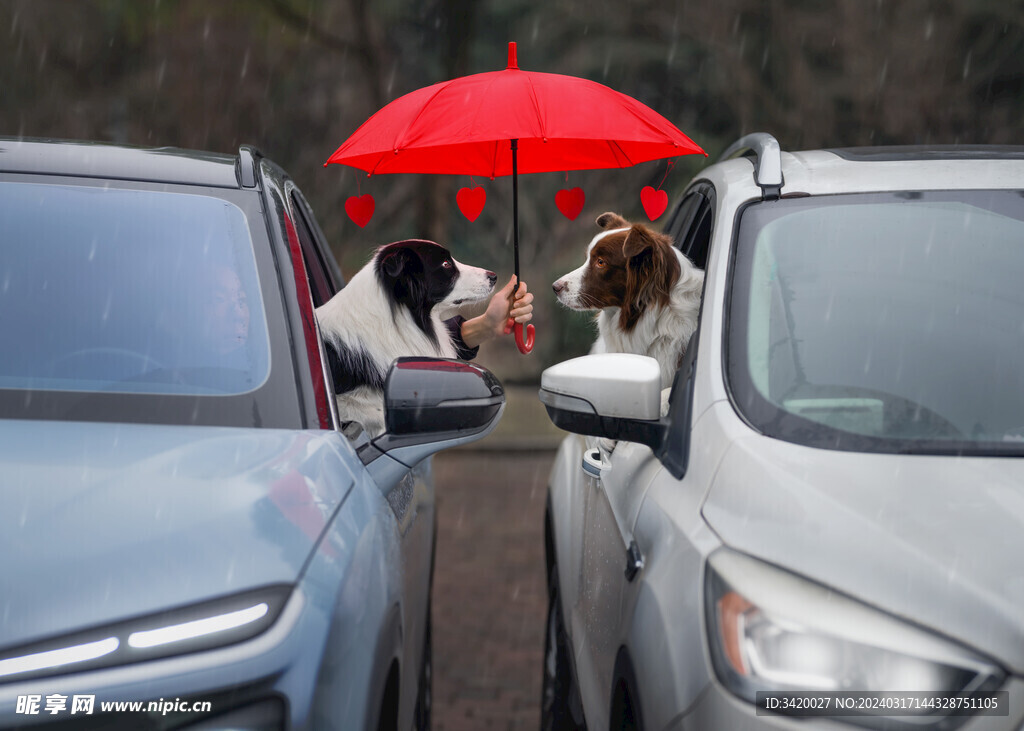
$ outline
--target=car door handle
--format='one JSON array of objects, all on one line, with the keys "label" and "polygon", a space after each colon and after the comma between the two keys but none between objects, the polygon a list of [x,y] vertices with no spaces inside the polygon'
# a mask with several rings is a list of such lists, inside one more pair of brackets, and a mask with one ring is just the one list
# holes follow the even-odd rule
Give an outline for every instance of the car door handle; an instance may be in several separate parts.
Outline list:
[{"label": "car door handle", "polygon": [[601,458],[600,450],[596,449],[586,450],[583,455],[581,466],[584,472],[596,479],[600,479],[601,474],[604,464]]},{"label": "car door handle", "polygon": [[627,559],[625,573],[628,582],[632,582],[635,577],[644,568],[644,559],[639,547],[635,540],[632,540],[627,550]]}]

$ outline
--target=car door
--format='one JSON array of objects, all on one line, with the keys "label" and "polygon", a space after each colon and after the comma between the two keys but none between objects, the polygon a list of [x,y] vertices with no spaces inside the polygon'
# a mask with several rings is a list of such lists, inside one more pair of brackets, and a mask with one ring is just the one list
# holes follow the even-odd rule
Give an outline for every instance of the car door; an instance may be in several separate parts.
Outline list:
[{"label": "car door", "polygon": [[[584,473],[585,502],[581,558],[582,579],[573,612],[574,623],[582,630],[575,639],[578,679],[585,709],[608,709],[616,657],[624,635],[626,592],[642,568],[643,548],[635,540],[633,530],[647,488],[663,468],[648,446],[619,441],[610,452],[594,439],[589,441],[580,468]],[[669,231],[676,246],[702,269],[706,263],[711,234],[714,192],[709,183],[695,183],[687,192],[670,220]],[[599,727],[605,727],[607,719],[590,719]]]},{"label": "car door", "polygon": [[[607,709],[615,658],[621,642],[621,611],[624,588],[639,568],[632,528],[646,488],[661,466],[647,446],[620,441],[610,454],[599,446],[588,446],[580,468],[584,473],[584,523],[582,536],[581,567],[582,578],[573,615],[577,630],[576,664],[581,695],[586,709]],[[588,722],[596,722],[596,727],[605,727],[605,721],[588,717]]]}]

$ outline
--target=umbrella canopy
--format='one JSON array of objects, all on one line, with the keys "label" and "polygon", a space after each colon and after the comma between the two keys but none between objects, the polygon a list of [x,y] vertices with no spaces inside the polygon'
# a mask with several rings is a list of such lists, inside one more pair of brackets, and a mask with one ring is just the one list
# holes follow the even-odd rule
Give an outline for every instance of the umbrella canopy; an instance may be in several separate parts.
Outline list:
[{"label": "umbrella canopy", "polygon": [[364,123],[324,164],[339,163],[373,173],[429,173],[496,177],[513,174],[510,140],[518,140],[518,173],[529,173],[629,167],[646,161],[695,153],[703,154],[703,150],[660,114],[635,99],[590,80],[564,75],[524,71],[518,68],[514,43],[510,43],[508,67],[504,70],[466,76],[413,91],[389,103]]},{"label": "umbrella canopy", "polygon": [[[562,75],[519,70],[515,42],[510,42],[507,69],[461,77],[420,89],[394,100],[371,117],[334,152],[324,164],[344,164],[373,174],[396,173],[420,173],[489,176],[513,175],[515,290],[519,279],[518,234],[518,172],[528,173],[629,167],[647,161],[695,153],[707,154],[668,120],[639,101],[588,79]],[[523,353],[531,351],[533,343],[533,325],[524,340],[522,325],[515,324],[516,342]]]}]

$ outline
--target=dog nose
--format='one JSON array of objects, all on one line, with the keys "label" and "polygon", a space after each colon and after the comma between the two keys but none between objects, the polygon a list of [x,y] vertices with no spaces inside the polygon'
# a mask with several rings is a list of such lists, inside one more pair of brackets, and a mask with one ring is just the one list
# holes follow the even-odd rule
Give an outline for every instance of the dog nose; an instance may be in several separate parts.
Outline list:
[{"label": "dog nose", "polygon": [[565,283],[559,279],[558,281],[554,282],[552,286],[553,290],[557,296],[565,287]]},{"label": "dog nose", "polygon": [[488,270],[486,271],[486,275],[491,286],[495,284],[497,280],[497,276],[495,273]]}]

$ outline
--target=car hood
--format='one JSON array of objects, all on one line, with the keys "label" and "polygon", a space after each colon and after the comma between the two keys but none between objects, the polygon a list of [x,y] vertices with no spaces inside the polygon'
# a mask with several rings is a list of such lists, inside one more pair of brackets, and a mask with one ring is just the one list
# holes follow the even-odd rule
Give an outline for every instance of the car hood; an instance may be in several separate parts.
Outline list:
[{"label": "car hood", "polygon": [[267,585],[295,583],[330,517],[355,482],[331,433],[275,430],[0,420],[0,648]]},{"label": "car hood", "polygon": [[702,510],[706,520],[726,545],[795,572],[876,607],[969,645],[1015,672],[1024,673],[1024,562],[1024,459],[1003,458],[920,456],[866,454],[814,449],[759,436],[738,440],[724,457]]}]

